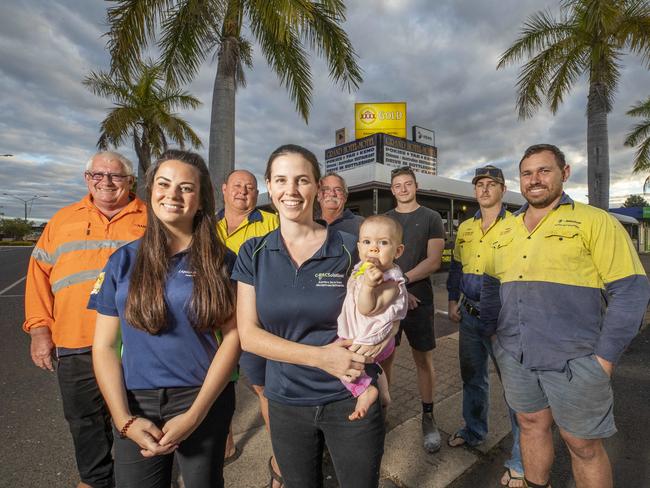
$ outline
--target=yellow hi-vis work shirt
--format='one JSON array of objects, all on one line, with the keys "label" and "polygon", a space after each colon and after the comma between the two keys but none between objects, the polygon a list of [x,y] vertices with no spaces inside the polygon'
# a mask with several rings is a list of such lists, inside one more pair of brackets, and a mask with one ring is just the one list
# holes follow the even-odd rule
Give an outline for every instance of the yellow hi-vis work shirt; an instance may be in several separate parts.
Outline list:
[{"label": "yellow hi-vis work shirt", "polygon": [[450,301],[459,301],[461,291],[470,301],[479,302],[482,278],[487,260],[491,254],[491,244],[493,239],[495,226],[504,218],[511,215],[503,205],[496,220],[484,232],[482,228],[482,219],[480,210],[471,218],[462,222],[458,229],[453,252],[453,258],[451,263],[447,281],[448,297]]},{"label": "yellow hi-vis work shirt", "polygon": [[492,246],[492,256],[487,265],[481,293],[481,320],[496,324],[497,337],[502,347],[529,369],[562,371],[569,359],[595,354],[615,364],[638,331],[650,297],[650,285],[629,236],[617,220],[604,211],[572,200],[564,193],[559,204],[530,232],[523,221],[527,205],[499,224]]}]

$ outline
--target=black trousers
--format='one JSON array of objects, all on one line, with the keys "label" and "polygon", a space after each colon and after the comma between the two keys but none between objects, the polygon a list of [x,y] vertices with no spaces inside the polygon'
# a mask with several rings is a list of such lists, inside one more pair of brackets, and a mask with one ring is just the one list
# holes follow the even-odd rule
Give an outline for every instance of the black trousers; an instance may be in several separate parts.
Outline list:
[{"label": "black trousers", "polygon": [[385,427],[379,400],[375,401],[363,419],[350,421],[347,416],[354,411],[356,399],[350,398],[320,406],[308,407],[287,405],[269,401],[270,428],[273,447],[285,484],[285,488],[319,488],[323,486],[322,463],[324,445],[327,445],[332,460],[340,488],[377,488],[379,480],[381,461],[384,450]]},{"label": "black trousers", "polygon": [[91,352],[60,357],[58,363],[57,376],[62,397],[63,409],[73,440],[77,465],[81,481],[95,488],[110,488],[114,487],[113,466],[111,451],[113,442],[110,415],[96,381],[93,371]]},{"label": "black trousers", "polygon": [[[224,488],[223,469],[225,445],[230,423],[235,407],[235,394],[234,383],[230,382],[213,404],[205,419],[189,437],[181,443],[175,453],[147,458],[140,455],[140,447],[129,439],[120,439],[115,431],[115,475],[118,488],[169,488],[171,484],[173,458],[176,457],[186,488]],[[169,388],[126,391],[131,413],[148,419],[160,427],[168,420],[188,410],[199,392],[199,386],[190,388]]]}]

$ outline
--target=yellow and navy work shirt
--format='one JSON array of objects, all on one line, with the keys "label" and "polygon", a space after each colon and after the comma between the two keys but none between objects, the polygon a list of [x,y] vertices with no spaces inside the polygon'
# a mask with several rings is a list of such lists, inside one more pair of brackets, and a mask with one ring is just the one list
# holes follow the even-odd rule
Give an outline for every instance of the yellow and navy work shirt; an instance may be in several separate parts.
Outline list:
[{"label": "yellow and navy work shirt", "polygon": [[482,228],[482,217],[480,209],[472,218],[465,221],[459,226],[457,234],[447,281],[448,296],[450,301],[459,301],[461,293],[473,302],[478,302],[480,298],[481,284],[486,262],[491,253],[491,244],[496,224],[511,213],[506,210],[504,205],[495,221],[484,232]]},{"label": "yellow and navy work shirt", "polygon": [[502,347],[529,369],[563,371],[568,360],[593,353],[615,364],[638,331],[650,297],[650,285],[631,241],[622,226],[605,211],[574,201],[564,193],[556,208],[549,212],[531,232],[523,221],[528,204],[498,225],[492,246],[492,256],[486,267],[480,302],[481,320],[496,325],[497,336]]},{"label": "yellow and navy work shirt", "polygon": [[276,229],[279,225],[278,216],[272,213],[257,209],[253,210],[241,223],[234,231],[229,234],[224,210],[222,209],[217,214],[218,223],[217,226],[217,231],[222,240],[230,250],[232,250],[237,255],[242,244],[252,237],[258,237],[263,236]]}]

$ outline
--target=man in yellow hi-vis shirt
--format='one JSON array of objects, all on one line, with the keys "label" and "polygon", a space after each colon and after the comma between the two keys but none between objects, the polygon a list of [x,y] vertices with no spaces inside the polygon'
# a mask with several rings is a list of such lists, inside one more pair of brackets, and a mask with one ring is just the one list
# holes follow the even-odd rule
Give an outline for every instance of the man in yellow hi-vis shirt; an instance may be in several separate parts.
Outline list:
[{"label": "man in yellow hi-vis shirt", "polygon": [[[502,169],[489,165],[477,169],[472,180],[479,209],[473,217],[462,222],[458,230],[447,282],[449,304],[448,308],[450,320],[459,323],[459,356],[461,376],[463,381],[463,393],[462,410],[464,426],[451,435],[447,442],[450,447],[470,446],[474,447],[483,443],[488,434],[489,389],[488,358],[493,357],[491,335],[495,330],[485,330],[481,318],[479,303],[483,273],[491,248],[490,244],[497,231],[499,223],[510,215],[502,201],[506,187]],[[500,484],[509,488],[524,487],[523,468],[519,444],[519,430],[514,411],[509,408],[513,439],[511,455],[504,465],[506,469]]]},{"label": "man in yellow hi-vis shirt", "polygon": [[508,403],[516,411],[521,431],[521,447],[527,486],[533,488],[549,486],[549,477],[554,455],[551,426],[556,423],[571,455],[573,472],[577,487],[602,488],[613,487],[611,467],[602,440],[616,432],[613,415],[613,397],[610,380],[615,365],[638,330],[650,298],[650,285],[629,237],[620,224],[605,211],[573,201],[563,190],[563,184],[571,174],[563,153],[555,146],[540,143],[527,149],[519,165],[521,191],[528,203],[500,224],[492,245],[492,257],[486,265],[480,301],[481,317],[487,326],[497,329],[493,349],[500,370]]}]

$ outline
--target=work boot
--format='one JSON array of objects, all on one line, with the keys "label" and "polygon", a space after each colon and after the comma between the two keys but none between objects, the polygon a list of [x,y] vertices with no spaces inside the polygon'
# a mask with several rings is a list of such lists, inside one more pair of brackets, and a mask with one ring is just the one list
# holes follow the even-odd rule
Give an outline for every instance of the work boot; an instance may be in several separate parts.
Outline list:
[{"label": "work boot", "polygon": [[431,454],[435,453],[440,450],[441,444],[441,437],[434,419],[432,412],[422,413],[422,422],[423,444],[425,451]]}]

